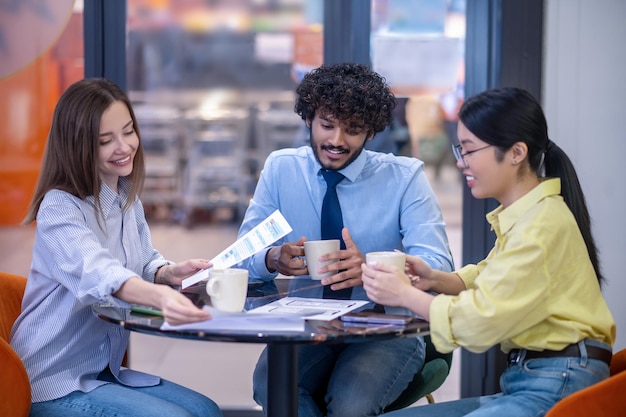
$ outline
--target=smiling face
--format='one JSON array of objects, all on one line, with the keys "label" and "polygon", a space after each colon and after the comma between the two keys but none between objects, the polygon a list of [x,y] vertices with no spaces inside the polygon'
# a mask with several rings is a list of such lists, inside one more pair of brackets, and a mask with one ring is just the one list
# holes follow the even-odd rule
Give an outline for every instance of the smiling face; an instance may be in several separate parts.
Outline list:
[{"label": "smiling face", "polygon": [[310,143],[316,158],[325,170],[340,170],[355,160],[361,154],[368,136],[366,132],[352,130],[331,116],[321,116],[317,111],[315,116],[311,122],[309,122],[311,128]]},{"label": "smiling face", "polygon": [[101,118],[99,134],[99,151],[98,155],[99,173],[102,181],[117,192],[117,185],[119,177],[129,176],[133,169],[133,162],[139,143],[139,138],[134,127],[130,113],[126,105],[120,101],[115,101],[103,114]]},{"label": "smiling face", "polygon": [[[468,166],[464,168],[461,162],[457,160],[457,166],[463,173],[473,196],[480,199],[489,198],[494,198],[506,207],[519,197],[516,191],[519,180],[518,172],[520,157],[516,159],[514,147],[499,157],[497,147],[488,144],[480,139],[467,129],[463,123],[459,121],[457,131],[460,145],[464,154],[470,152],[464,158]],[[482,149],[476,152],[471,151]]]}]

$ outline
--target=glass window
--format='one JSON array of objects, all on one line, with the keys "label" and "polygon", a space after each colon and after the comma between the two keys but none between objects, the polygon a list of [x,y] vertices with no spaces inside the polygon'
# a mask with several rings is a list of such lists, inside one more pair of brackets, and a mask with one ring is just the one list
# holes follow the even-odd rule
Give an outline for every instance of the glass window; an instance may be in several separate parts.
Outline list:
[{"label": "glass window", "polygon": [[458,110],[463,99],[464,77],[465,0],[372,0],[372,28],[371,45],[373,68],[385,77],[398,97],[400,104],[395,125],[396,135],[405,134],[407,143],[402,152],[419,158],[435,168],[435,176],[438,177],[443,166],[454,161],[449,145],[456,142],[456,123]]},{"label": "glass window", "polygon": [[[293,111],[293,91],[302,74],[309,68],[319,66],[323,58],[322,11],[323,0],[259,0],[127,0],[127,86],[136,110],[144,143],[159,141],[160,146],[149,146],[151,152],[147,153],[148,178],[142,199],[146,205],[166,203],[184,223],[193,222],[193,211],[231,208],[234,214],[243,214],[260,168],[269,152],[277,148],[294,145],[303,123]],[[170,198],[162,199],[164,190]],[[157,168],[167,165],[169,169]]]}]

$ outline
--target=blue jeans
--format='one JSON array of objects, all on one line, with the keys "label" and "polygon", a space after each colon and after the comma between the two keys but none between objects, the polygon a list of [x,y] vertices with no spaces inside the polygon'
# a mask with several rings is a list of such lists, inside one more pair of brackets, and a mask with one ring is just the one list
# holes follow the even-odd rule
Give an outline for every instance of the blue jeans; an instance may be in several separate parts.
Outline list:
[{"label": "blue jeans", "polygon": [[[589,359],[584,354],[579,357],[557,357],[522,360],[516,364],[509,366],[503,373],[500,379],[501,393],[485,396],[403,409],[384,415],[391,417],[437,417],[441,416],[452,417],[542,417],[560,400],[573,393],[608,378],[610,369],[607,364],[599,360]],[[611,349],[607,344],[596,342],[587,342],[590,344]]]},{"label": "blue jeans", "polygon": [[[423,338],[407,338],[359,343],[339,344],[302,345],[298,347],[298,417],[318,417],[322,416],[357,417],[376,416],[381,414],[383,409],[400,395],[423,365],[425,353]],[[253,377],[254,400],[262,406],[265,413],[267,408],[267,353],[264,349],[256,366]]]},{"label": "blue jeans", "polygon": [[[122,385],[114,382],[103,385],[89,392],[75,391],[61,398],[45,402],[33,403],[31,407],[30,417],[153,417],[158,416],[179,417],[222,417],[222,413],[216,404],[210,399],[199,393],[161,378],[160,384],[150,387],[135,388]],[[111,381],[110,371],[101,373],[99,379]]]}]

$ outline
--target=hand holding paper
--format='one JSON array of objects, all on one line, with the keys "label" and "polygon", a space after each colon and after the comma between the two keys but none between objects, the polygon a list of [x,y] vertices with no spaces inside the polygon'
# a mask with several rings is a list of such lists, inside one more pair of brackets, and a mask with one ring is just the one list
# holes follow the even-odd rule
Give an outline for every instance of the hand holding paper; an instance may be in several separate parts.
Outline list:
[{"label": "hand holding paper", "polygon": [[[278,209],[276,210],[262,222],[247,233],[211,260],[214,269],[226,269],[246,259],[289,233],[293,230]],[[211,268],[200,271],[182,281],[182,288],[184,289],[192,285],[209,278]]]}]

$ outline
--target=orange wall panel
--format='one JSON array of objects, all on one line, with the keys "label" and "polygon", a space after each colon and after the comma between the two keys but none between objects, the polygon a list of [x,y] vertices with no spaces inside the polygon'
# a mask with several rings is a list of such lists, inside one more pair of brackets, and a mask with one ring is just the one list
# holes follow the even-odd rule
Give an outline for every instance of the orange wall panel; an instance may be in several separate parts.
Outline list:
[{"label": "orange wall panel", "polygon": [[51,56],[51,52],[46,52],[24,69],[6,78],[0,79],[0,152],[0,225],[18,225],[25,215],[38,177],[41,160],[55,105],[61,92],[59,86],[59,65]]},{"label": "orange wall panel", "polygon": [[82,13],[72,13],[74,0],[45,0],[38,9],[19,1],[19,7],[0,9],[0,33],[7,41],[1,45],[3,58],[0,62],[0,225],[18,225],[25,216],[39,175],[40,167],[54,108],[61,93],[69,84],[83,77]]}]

